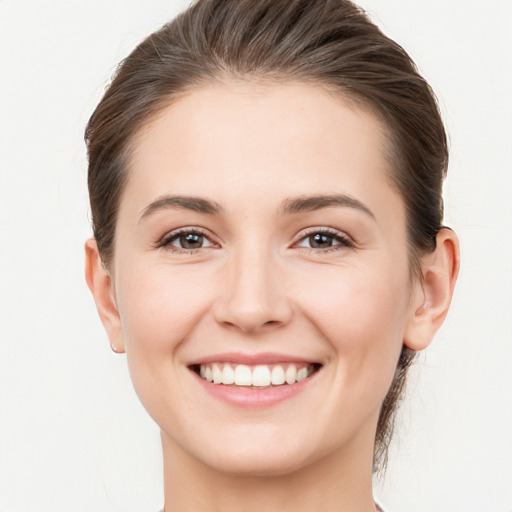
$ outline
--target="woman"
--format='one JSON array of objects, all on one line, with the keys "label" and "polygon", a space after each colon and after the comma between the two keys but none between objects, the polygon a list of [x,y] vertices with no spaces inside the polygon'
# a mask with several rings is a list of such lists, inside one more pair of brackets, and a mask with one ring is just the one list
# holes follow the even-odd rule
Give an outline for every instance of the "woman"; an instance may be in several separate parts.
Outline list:
[{"label": "woman", "polygon": [[372,472],[384,465],[396,407],[414,354],[428,346],[448,311],[460,257],[456,235],[442,225],[442,186],[447,164],[446,136],[433,94],[403,49],[383,35],[354,4],[344,0],[201,0],[139,45],[121,66],[89,122],[86,133],[89,157],[89,187],[95,237],[86,242],[86,277],[114,352],[126,352],[133,384],[144,406],[160,427],[164,459],[165,511],[295,510],[378,511],[372,495]]}]

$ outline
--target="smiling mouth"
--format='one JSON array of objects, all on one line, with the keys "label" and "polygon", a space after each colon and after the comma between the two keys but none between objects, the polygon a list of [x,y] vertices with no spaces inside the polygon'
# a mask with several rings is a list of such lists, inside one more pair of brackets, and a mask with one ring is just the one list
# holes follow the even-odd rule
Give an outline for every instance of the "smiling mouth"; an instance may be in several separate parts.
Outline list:
[{"label": "smiling mouth", "polygon": [[203,379],[213,384],[218,385],[258,389],[291,385],[303,381],[319,370],[322,365],[317,363],[293,363],[248,365],[225,362],[210,363],[191,365],[189,368]]}]

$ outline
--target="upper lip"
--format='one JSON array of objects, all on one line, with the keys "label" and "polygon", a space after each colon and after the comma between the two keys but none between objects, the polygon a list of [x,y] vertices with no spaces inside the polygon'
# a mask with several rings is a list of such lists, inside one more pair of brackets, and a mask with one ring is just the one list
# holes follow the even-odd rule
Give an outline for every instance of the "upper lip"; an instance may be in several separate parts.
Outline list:
[{"label": "upper lip", "polygon": [[266,364],[291,363],[321,364],[316,360],[288,354],[276,353],[272,353],[268,352],[251,354],[245,353],[228,352],[226,353],[220,353],[209,355],[192,361],[188,364],[190,366],[220,362],[243,364],[249,365]]}]

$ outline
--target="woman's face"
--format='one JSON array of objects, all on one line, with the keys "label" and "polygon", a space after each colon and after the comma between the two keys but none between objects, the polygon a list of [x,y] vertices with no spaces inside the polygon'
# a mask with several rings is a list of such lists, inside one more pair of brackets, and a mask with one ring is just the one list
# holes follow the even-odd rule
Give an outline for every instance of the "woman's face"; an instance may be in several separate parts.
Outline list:
[{"label": "woman's face", "polygon": [[326,457],[341,457],[356,452],[371,460],[378,412],[392,379],[407,328],[414,313],[403,201],[390,182],[385,128],[374,115],[319,88],[300,84],[260,85],[232,82],[194,90],[162,111],[137,137],[118,216],[113,269],[113,294],[120,321],[119,327],[135,389],[144,405],[161,428],[165,447],[221,471],[251,474],[279,474],[295,470]]}]

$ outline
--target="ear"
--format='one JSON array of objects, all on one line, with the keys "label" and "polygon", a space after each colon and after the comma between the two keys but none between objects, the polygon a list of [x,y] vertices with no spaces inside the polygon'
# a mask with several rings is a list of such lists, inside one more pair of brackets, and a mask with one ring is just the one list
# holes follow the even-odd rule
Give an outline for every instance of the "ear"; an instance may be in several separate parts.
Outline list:
[{"label": "ear", "polygon": [[455,233],[449,228],[442,228],[436,238],[436,249],[422,258],[421,265],[423,279],[418,281],[413,292],[410,315],[404,337],[404,345],[413,350],[421,350],[427,347],[433,339],[435,334],[442,324],[447,314],[451,301],[455,284],[459,270],[460,256],[458,239]]},{"label": "ear", "polygon": [[85,244],[85,275],[88,286],[94,298],[100,318],[109,338],[112,350],[117,353],[124,353],[124,341],[122,331],[120,318],[116,304],[113,283],[110,274],[104,267],[99,253],[97,244],[95,238],[89,238]]}]

